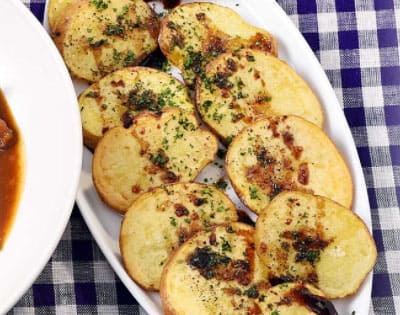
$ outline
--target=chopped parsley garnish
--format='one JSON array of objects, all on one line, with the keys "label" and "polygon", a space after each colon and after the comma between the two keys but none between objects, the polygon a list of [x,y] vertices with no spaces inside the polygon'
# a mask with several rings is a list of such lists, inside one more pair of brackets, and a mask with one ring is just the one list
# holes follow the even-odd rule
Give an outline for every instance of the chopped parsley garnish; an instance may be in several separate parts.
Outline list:
[{"label": "chopped parsley garnish", "polygon": [[175,218],[174,217],[170,217],[170,224],[173,226],[177,226],[177,223]]},{"label": "chopped parsley garnish", "polygon": [[251,55],[247,55],[246,58],[248,61],[253,62],[255,61],[255,57]]},{"label": "chopped parsley garnish", "polygon": [[221,237],[222,241],[222,246],[221,244],[222,251],[225,251],[223,252],[227,251],[231,252],[232,250],[230,243],[225,239],[226,238]]},{"label": "chopped parsley garnish", "polygon": [[125,31],[125,27],[122,25],[118,23],[114,24],[107,24],[103,34],[110,36],[115,35],[113,36],[117,36],[124,37]]},{"label": "chopped parsley garnish", "polygon": [[135,63],[135,54],[130,50],[128,50],[127,54],[123,61],[123,66],[125,67],[129,66],[133,66]]},{"label": "chopped parsley garnish", "polygon": [[231,134],[229,137],[228,135],[225,139],[225,140],[228,146],[232,141],[233,139],[233,137]]},{"label": "chopped parsley garnish", "polygon": [[209,109],[212,104],[212,101],[208,100],[207,100],[203,103],[203,107],[206,113],[207,112],[208,112]]},{"label": "chopped parsley garnish", "polygon": [[249,189],[250,195],[250,199],[252,199],[252,200],[256,199],[260,200],[259,196],[258,195],[258,189],[255,187],[250,186]]},{"label": "chopped parsley garnish", "polygon": [[244,291],[244,294],[248,296],[250,298],[257,298],[259,295],[259,293],[256,287],[254,286],[253,286],[248,289]]},{"label": "chopped parsley garnish", "polygon": [[98,48],[104,45],[108,44],[108,40],[106,39],[101,39],[96,41],[95,42],[93,37],[89,37],[88,39],[88,43],[90,47],[94,48]]},{"label": "chopped parsley garnish", "polygon": [[156,155],[154,155],[150,153],[150,161],[157,166],[161,168],[164,168],[165,164],[169,161],[168,155],[167,157],[164,151],[165,150],[159,149]]}]

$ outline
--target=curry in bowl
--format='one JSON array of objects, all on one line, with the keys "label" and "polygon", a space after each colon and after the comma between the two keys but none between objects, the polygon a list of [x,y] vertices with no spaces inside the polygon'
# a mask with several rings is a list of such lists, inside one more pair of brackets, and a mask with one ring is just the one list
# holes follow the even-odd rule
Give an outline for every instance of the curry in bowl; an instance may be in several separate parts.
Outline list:
[{"label": "curry in bowl", "polygon": [[11,111],[1,90],[0,91],[0,193],[0,250],[4,245],[7,236],[11,228],[15,215],[20,195],[22,185],[23,177],[22,139]]}]

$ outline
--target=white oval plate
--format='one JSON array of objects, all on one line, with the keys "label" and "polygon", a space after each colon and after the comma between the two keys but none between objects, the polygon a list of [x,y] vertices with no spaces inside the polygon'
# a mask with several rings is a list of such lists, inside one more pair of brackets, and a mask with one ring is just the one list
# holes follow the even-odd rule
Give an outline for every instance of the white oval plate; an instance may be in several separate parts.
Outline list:
[{"label": "white oval plate", "polygon": [[13,226],[4,247],[0,252],[0,315],[11,308],[34,281],[49,259],[60,239],[69,219],[76,194],[82,162],[82,140],[79,111],[71,80],[64,64],[57,50],[45,30],[20,0],[0,0],[0,86],[3,91],[16,120],[23,138],[25,153],[25,180],[19,205]]},{"label": "white oval plate", "polygon": [[[362,218],[371,231],[371,219],[367,192],[362,170],[350,129],[332,88],[324,72],[314,54],[296,27],[276,2],[272,0],[217,0],[211,1],[231,8],[238,12],[242,17],[252,24],[268,30],[277,38],[280,58],[284,60],[294,68],[310,85],[319,98],[323,105],[326,117],[325,130],[342,153],[349,166],[353,176],[355,195],[353,206],[354,211]],[[105,206],[99,198],[92,183],[91,170],[92,154],[85,148],[83,162],[83,168],[77,198],[78,205],[89,228],[104,254],[124,284],[146,311],[151,314],[163,314],[158,293],[144,291],[129,278],[122,265],[119,247],[119,230],[122,217]],[[333,301],[340,315],[346,315],[355,310],[357,314],[368,314],[372,282],[372,274],[370,274],[354,297]],[[202,181],[205,177],[217,179],[221,176],[221,169],[210,164],[202,173],[196,181]],[[245,209],[230,186],[226,192],[241,209]],[[80,82],[75,82],[76,92],[80,93],[84,87]],[[194,1],[182,1],[185,3]],[[256,217],[251,213],[252,218]]]}]

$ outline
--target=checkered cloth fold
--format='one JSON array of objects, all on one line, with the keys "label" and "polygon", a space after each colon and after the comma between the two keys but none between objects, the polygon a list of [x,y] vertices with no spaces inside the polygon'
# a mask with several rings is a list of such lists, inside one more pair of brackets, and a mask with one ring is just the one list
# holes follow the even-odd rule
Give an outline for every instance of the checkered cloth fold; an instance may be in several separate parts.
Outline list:
[{"label": "checkered cloth fold", "polygon": [[[400,0],[394,0],[296,0],[278,0],[278,2],[299,28],[318,58],[327,74],[346,115],[358,150],[367,184],[373,224],[373,235],[377,245],[379,254],[377,263],[374,269],[372,299],[370,314],[383,315],[400,314],[400,212],[399,208],[400,192],[400,66],[399,53],[400,31]],[[91,236],[76,206],[67,228],[54,254],[35,283],[10,312],[10,314],[145,314],[114,273]],[[23,0],[39,20],[43,20],[44,0]]]}]

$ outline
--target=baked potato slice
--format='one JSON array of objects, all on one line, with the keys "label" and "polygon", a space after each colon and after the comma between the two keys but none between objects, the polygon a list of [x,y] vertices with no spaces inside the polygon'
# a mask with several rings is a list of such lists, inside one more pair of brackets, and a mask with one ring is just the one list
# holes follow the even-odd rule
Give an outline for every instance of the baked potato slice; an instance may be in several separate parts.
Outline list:
[{"label": "baked potato slice", "polygon": [[298,283],[285,283],[273,286],[265,294],[264,301],[261,303],[263,312],[257,314],[293,315],[311,315],[313,314],[338,315],[338,314],[333,304],[328,300],[322,292],[309,284],[297,282]]},{"label": "baked potato slice", "polygon": [[131,278],[144,288],[151,290],[159,290],[162,270],[170,254],[191,236],[197,232],[213,225],[238,221],[238,217],[235,206],[231,200],[221,191],[215,187],[197,183],[177,183],[179,184],[166,185],[139,196],[128,209],[122,222],[120,234],[120,249],[124,266]]},{"label": "baked potato slice", "polygon": [[181,111],[175,108],[171,108],[160,114],[148,112],[138,115],[130,128],[116,127],[108,131],[99,142],[94,153],[92,171],[94,184],[100,196],[106,204],[117,211],[124,212],[141,193],[164,184],[194,180],[199,173],[207,164],[213,160],[217,150],[217,140],[210,132],[200,129],[196,117],[192,114]]},{"label": "baked potato slice", "polygon": [[234,139],[228,149],[226,157],[226,167],[228,175],[236,192],[245,204],[253,211],[260,214],[275,196],[282,191],[298,190],[324,196],[336,201],[349,208],[352,204],[353,194],[353,187],[351,174],[345,162],[336,147],[326,134],[317,126],[297,116],[271,116],[259,120],[243,129]]},{"label": "baked potato slice", "polygon": [[124,67],[136,65],[157,48],[157,39],[159,31],[159,22],[155,14],[148,4],[141,0],[121,0],[117,1],[107,0],[75,0],[60,13],[52,35],[72,75],[90,82],[97,81],[107,74]]},{"label": "baked potato slice", "polygon": [[277,45],[275,40],[271,34],[265,30],[261,29],[249,24],[245,21],[234,11],[226,7],[211,3],[203,2],[201,3],[191,3],[178,6],[172,10],[162,22],[160,33],[159,42],[161,50],[171,63],[181,70],[184,80],[189,86],[194,88],[195,78],[202,75],[208,62],[209,62],[220,54],[227,51],[233,51],[243,48],[252,48],[261,50],[277,56]]},{"label": "baked potato slice", "polygon": [[306,82],[291,68],[284,62],[275,57],[253,49],[244,49],[238,52],[223,53],[207,65],[205,72],[205,79],[197,81],[196,99],[197,107],[203,119],[224,141],[235,136],[244,128],[263,115],[297,115],[321,127],[323,126],[323,113],[322,108],[316,96]]},{"label": "baked potato slice", "polygon": [[335,202],[323,197],[293,191],[280,193],[260,215],[256,223],[256,251],[269,270],[270,281],[307,281],[323,291],[328,298],[340,298],[355,293],[367,275],[375,264],[377,253],[374,241],[363,221],[349,209],[342,206]]},{"label": "baked potato slice", "polygon": [[241,223],[233,223],[213,227],[207,231],[200,231],[178,248],[170,258],[162,273],[160,293],[165,314],[213,315],[218,314],[260,314],[251,311],[259,309],[264,293],[269,287],[264,267],[255,253],[254,246],[254,230],[251,226]]},{"label": "baked potato slice", "polygon": [[78,0],[50,0],[48,4],[48,21],[51,33],[55,31],[55,27],[61,15],[62,16],[63,15],[63,11],[72,3]]},{"label": "baked potato slice", "polygon": [[116,126],[120,126],[129,127],[133,122],[134,117],[142,111],[162,112],[165,108],[175,107],[179,108],[190,113],[194,113],[194,107],[184,85],[178,80],[164,72],[155,69],[144,67],[129,67],[114,72],[104,77],[98,82],[93,84],[84,91],[79,97],[79,101],[83,131],[84,141],[87,146],[93,149],[106,131]]}]

